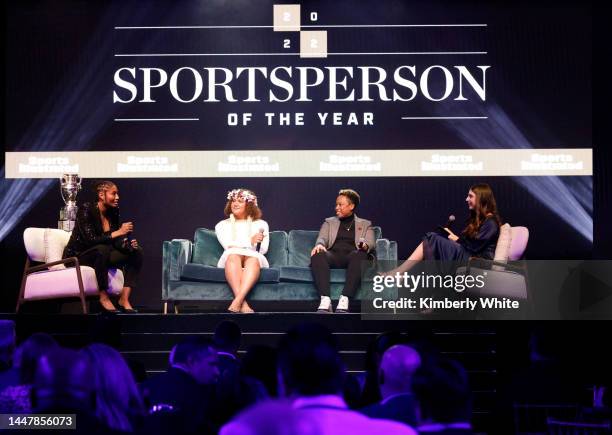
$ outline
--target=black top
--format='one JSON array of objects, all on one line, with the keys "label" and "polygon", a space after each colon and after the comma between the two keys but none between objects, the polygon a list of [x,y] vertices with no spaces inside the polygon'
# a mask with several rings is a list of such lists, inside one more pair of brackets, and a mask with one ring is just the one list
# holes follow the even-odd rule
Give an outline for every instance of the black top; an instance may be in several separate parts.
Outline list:
[{"label": "black top", "polygon": [[472,238],[468,238],[464,236],[459,237],[458,243],[461,244],[470,255],[488,259],[493,259],[499,234],[499,226],[496,219],[492,216],[486,219],[481,225],[476,236]]},{"label": "black top", "polygon": [[96,203],[83,203],[78,209],[75,225],[69,241],[64,250],[63,254],[63,258],[77,256],[88,249],[100,244],[112,244],[118,249],[122,249],[122,242],[121,238],[112,239],[110,234],[120,228],[119,213],[117,208],[107,210],[107,215],[110,225],[110,231],[104,232],[102,226],[101,215]]},{"label": "black top", "polygon": [[347,253],[351,252],[355,250],[355,229],[354,214],[349,215],[351,216],[340,218],[339,217],[340,223],[336,239],[331,249],[336,252]]}]

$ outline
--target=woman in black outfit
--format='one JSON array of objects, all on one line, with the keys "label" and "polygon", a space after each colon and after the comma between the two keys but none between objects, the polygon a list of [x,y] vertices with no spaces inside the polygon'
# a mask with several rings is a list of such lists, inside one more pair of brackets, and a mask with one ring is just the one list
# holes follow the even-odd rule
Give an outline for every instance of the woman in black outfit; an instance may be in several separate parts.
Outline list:
[{"label": "woman in black outfit", "polygon": [[471,257],[477,257],[487,259],[493,259],[497,242],[501,220],[498,214],[495,198],[489,184],[482,183],[471,186],[466,201],[470,212],[470,216],[466,227],[459,237],[447,228],[443,229],[449,234],[445,237],[435,232],[427,232],[421,242],[406,261],[394,270],[385,273],[385,275],[393,275],[406,272],[417,262],[423,260],[435,260],[461,262],[466,262]]},{"label": "woman in black outfit", "polygon": [[124,286],[120,295],[118,303],[121,311],[131,313],[135,312],[129,301],[131,290],[136,286],[143,259],[143,253],[136,239],[129,240],[128,236],[133,230],[133,224],[129,222],[120,224],[118,204],[119,196],[117,187],[112,181],[101,181],[94,186],[97,196],[97,202],[84,203],[78,209],[76,222],[69,241],[63,252],[63,258],[78,256],[79,264],[94,267],[100,293],[100,303],[105,310],[111,312],[118,312],[107,294],[108,286],[108,268],[123,268],[124,276]]},{"label": "woman in black outfit", "polygon": [[358,193],[350,189],[341,189],[338,195],[335,208],[336,216],[327,218],[322,225],[315,246],[311,252],[311,269],[317,291],[321,297],[321,302],[318,308],[318,312],[332,312],[330,293],[330,269],[346,269],[346,281],[338,302],[336,312],[340,313],[349,311],[349,298],[354,297],[361,283],[361,263],[375,256],[375,238],[371,221],[357,217],[354,211],[361,201]]}]

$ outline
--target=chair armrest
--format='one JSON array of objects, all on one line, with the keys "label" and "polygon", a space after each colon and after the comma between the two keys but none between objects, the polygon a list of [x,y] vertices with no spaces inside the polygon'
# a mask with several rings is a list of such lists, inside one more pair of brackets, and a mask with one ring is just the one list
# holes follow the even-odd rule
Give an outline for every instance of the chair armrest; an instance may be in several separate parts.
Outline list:
[{"label": "chair armrest", "polygon": [[377,260],[386,261],[390,261],[397,260],[397,242],[388,240],[389,239],[381,238],[376,240],[376,254]]},{"label": "chair armrest", "polygon": [[390,241],[390,257],[389,259],[393,261],[397,261],[398,259],[398,246],[397,241]]},{"label": "chair armrest", "polygon": [[389,260],[390,244],[389,240],[381,238],[376,240],[376,244],[375,248],[376,252],[376,256],[377,260]]},{"label": "chair armrest", "polygon": [[[468,260],[466,272],[469,273],[471,267],[494,266],[498,266],[510,271],[517,272],[523,274],[525,273],[525,267],[509,263],[500,262],[498,261],[485,259],[477,257],[470,257],[470,259]],[[506,270],[497,270],[503,272]]]},{"label": "chair armrest", "polygon": [[191,260],[192,252],[192,241],[185,239],[173,239],[172,241],[163,241],[162,266],[162,298],[169,293],[169,281],[174,281],[179,280],[181,275],[183,266]]},{"label": "chair armrest", "polygon": [[79,267],[79,262],[77,257],[71,257],[63,259],[48,263],[27,268],[25,273],[28,274],[48,269],[50,267],[60,264],[67,264],[74,263],[75,267]]}]

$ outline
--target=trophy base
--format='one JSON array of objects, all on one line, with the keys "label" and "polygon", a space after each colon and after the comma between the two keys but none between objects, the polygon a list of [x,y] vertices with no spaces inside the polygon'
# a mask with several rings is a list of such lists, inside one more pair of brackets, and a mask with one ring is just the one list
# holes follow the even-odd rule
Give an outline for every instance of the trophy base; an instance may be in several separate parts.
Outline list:
[{"label": "trophy base", "polygon": [[59,220],[58,223],[58,228],[67,232],[71,232],[74,228],[75,224],[75,221],[71,220]]}]

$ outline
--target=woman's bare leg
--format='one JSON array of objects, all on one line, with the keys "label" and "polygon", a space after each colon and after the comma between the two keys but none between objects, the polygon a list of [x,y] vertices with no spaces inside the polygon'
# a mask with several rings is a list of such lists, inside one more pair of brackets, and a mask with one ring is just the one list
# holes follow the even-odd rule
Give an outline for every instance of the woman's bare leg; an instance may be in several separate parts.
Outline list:
[{"label": "woman's bare leg", "polygon": [[244,267],[240,290],[236,297],[236,301],[240,301],[242,307],[240,312],[253,312],[253,311],[246,301],[246,297],[248,293],[256,283],[260,274],[260,266],[259,259],[255,257],[244,257]]},{"label": "woman's bare leg", "polygon": [[100,304],[107,310],[111,311],[115,311],[116,309],[109,297],[106,291],[100,291],[99,294]]},{"label": "woman's bare leg", "polygon": [[240,291],[241,287],[241,282],[243,278],[242,261],[242,256],[236,254],[228,255],[225,266],[225,275],[227,282],[231,289],[234,295],[234,299],[228,309],[229,311],[236,312],[240,311],[240,309],[242,302],[238,302],[236,298]]},{"label": "woman's bare leg", "polygon": [[423,246],[423,242],[421,242],[409,257],[406,261],[396,268],[384,274],[389,275],[394,275],[398,273],[404,273],[410,270],[417,262],[422,261],[424,257]]},{"label": "woman's bare leg", "polygon": [[119,297],[118,304],[122,307],[126,309],[133,309],[129,301],[129,297],[131,293],[131,287],[123,287]]}]

